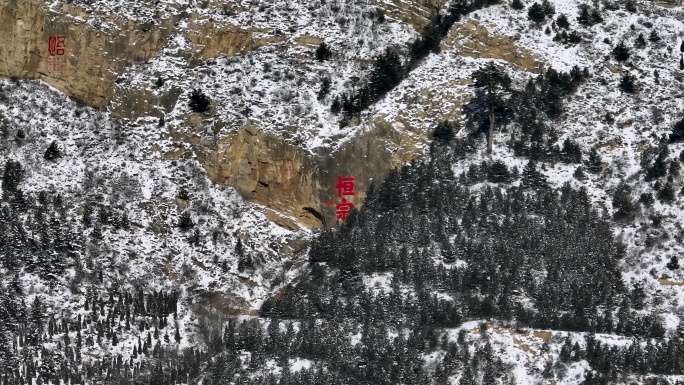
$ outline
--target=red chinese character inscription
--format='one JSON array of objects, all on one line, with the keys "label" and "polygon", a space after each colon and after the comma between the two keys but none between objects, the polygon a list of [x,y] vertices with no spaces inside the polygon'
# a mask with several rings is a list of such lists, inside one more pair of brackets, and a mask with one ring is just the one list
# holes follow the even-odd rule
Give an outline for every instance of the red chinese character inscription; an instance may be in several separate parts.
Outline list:
[{"label": "red chinese character inscription", "polygon": [[336,185],[334,186],[337,192],[338,197],[342,197],[341,202],[337,203],[331,200],[324,201],[325,206],[335,206],[336,218],[345,221],[350,210],[355,205],[347,200],[344,196],[355,196],[354,187],[354,177],[348,177],[338,176]]},{"label": "red chinese character inscription", "polygon": [[65,56],[66,50],[66,36],[61,36],[53,35],[48,38],[48,50],[49,56],[47,59],[47,69],[50,71],[63,72],[66,68],[66,64],[67,64]]},{"label": "red chinese character inscription", "polygon": [[338,192],[338,197],[347,196],[355,196],[354,187],[354,177],[346,177],[338,176],[338,182],[335,186]]},{"label": "red chinese character inscription", "polygon": [[62,56],[65,54],[66,42],[66,36],[50,36],[48,40],[48,50],[50,56]]},{"label": "red chinese character inscription", "polygon": [[350,202],[347,202],[345,198],[342,198],[342,201],[336,205],[336,218],[345,221],[349,211],[354,205]]}]

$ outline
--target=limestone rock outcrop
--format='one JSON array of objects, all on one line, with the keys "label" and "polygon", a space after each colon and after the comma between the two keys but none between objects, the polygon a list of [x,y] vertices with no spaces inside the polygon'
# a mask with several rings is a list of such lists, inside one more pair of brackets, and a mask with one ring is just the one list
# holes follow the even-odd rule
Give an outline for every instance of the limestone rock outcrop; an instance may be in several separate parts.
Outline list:
[{"label": "limestone rock outcrop", "polygon": [[447,0],[393,0],[389,1],[381,0],[372,0],[379,7],[386,10],[387,14],[395,18],[411,25],[418,31],[423,31],[431,24],[441,8],[447,3]]},{"label": "limestone rock outcrop", "polygon": [[[134,65],[155,57],[160,51],[172,47],[175,54],[191,66],[223,56],[241,55],[271,44],[293,44],[309,50],[324,41],[319,37],[303,34],[291,39],[285,32],[274,29],[237,25],[225,18],[214,18],[196,9],[177,8],[138,20],[102,13],[98,14],[74,4],[60,3],[49,4],[42,0],[0,0],[0,77],[38,78],[89,106],[108,110],[116,117],[132,122],[141,117],[162,117],[174,110],[184,90],[173,84],[165,87],[163,92],[155,92],[153,82],[121,82],[121,76]],[[191,150],[181,146],[163,154],[167,159],[198,158],[214,182],[233,186],[247,198],[264,206],[269,217],[286,227],[311,227],[334,226],[337,222],[334,206],[323,202],[338,200],[334,186],[339,175],[356,177],[356,195],[351,202],[361,207],[369,182],[381,180],[389,170],[420,155],[429,133],[414,127],[417,121],[425,128],[440,120],[458,118],[461,104],[467,100],[467,79],[449,79],[441,82],[431,79],[426,86],[391,96],[404,106],[396,116],[378,114],[365,117],[361,130],[333,150],[326,148],[317,153],[293,144],[249,120],[218,139],[206,136],[207,124],[224,126],[230,123],[220,116],[211,116],[210,121],[196,114],[183,118],[182,127],[168,127],[169,133],[174,140],[188,145]],[[513,39],[488,33],[485,27],[473,20],[455,24],[440,48],[463,56],[504,59],[518,69],[531,70],[539,68],[539,61],[530,53],[517,47]],[[375,6],[385,10],[387,14],[421,31],[427,28],[447,0],[370,0]],[[48,38],[55,35],[66,36],[66,52],[60,57],[48,55]],[[213,1],[207,7],[224,7],[223,14],[238,12],[237,6]],[[54,60],[63,60],[64,69],[54,69]],[[150,149],[162,150],[150,142]]]},{"label": "limestone rock outcrop", "polygon": [[[54,87],[90,106],[102,109],[106,108],[112,96],[112,90],[118,76],[130,63],[151,58],[167,40],[180,16],[169,13],[160,17],[153,29],[141,23],[112,16],[91,18],[84,10],[75,5],[61,4],[54,9],[48,7],[44,0],[11,0],[0,3],[0,35],[4,41],[0,45],[0,77],[39,78]],[[64,56],[51,56],[48,52],[48,40],[50,36],[66,36]],[[63,68],[58,68],[62,65],[55,61],[63,61]]]},{"label": "limestone rock outcrop", "polygon": [[198,17],[194,14],[189,21],[185,38],[194,45],[192,51],[203,60],[211,59],[222,56],[232,56],[244,53],[275,42],[281,42],[285,40],[285,36],[273,30],[255,29],[246,29],[242,27],[223,23],[218,23]]},{"label": "limestone rock outcrop", "polygon": [[[193,151],[179,156],[197,156],[213,181],[233,186],[243,195],[251,200],[268,208],[266,212],[276,223],[289,228],[334,226],[338,223],[334,206],[323,204],[327,200],[338,201],[335,186],[338,176],[351,176],[355,178],[355,196],[348,199],[360,208],[371,180],[380,181],[389,170],[413,159],[420,154],[420,143],[426,140],[425,136],[416,139],[405,135],[396,127],[378,117],[372,122],[372,128],[348,141],[332,153],[312,154],[297,146],[288,143],[273,134],[266,133],[258,127],[249,124],[235,134],[223,138],[216,143],[212,143],[198,131],[192,134],[177,132],[173,134],[177,140],[192,144]],[[175,151],[165,154],[170,159],[178,158],[179,153]]]},{"label": "limestone rock outcrop", "polygon": [[518,70],[535,72],[541,70],[541,62],[534,54],[527,50],[518,46],[513,38],[505,36],[490,33],[485,26],[474,20],[469,20],[464,22],[454,24],[447,37],[445,38],[440,47],[444,51],[453,51],[460,55],[475,58],[482,58],[499,59],[505,61]]}]

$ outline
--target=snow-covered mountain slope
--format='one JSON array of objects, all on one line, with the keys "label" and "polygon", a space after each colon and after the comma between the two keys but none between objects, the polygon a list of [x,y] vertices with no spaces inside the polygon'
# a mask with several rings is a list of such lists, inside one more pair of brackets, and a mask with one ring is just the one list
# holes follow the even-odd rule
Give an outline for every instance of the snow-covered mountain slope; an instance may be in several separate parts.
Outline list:
[{"label": "snow-covered mountain slope", "polygon": [[[547,135],[548,145],[562,151],[569,141],[578,143],[582,162],[565,162],[552,157],[538,161],[539,169],[553,188],[568,182],[575,188],[586,188],[594,205],[610,218],[617,210],[612,201],[618,189],[630,188],[628,197],[636,207],[631,218],[613,220],[614,233],[628,248],[620,267],[626,287],[645,290],[644,312],[656,313],[671,336],[683,320],[684,273],[670,264],[681,255],[684,219],[683,179],[677,168],[684,144],[669,141],[674,125],[682,119],[684,71],[679,65],[684,34],[684,8],[637,0],[635,11],[628,11],[625,3],[595,2],[604,20],[590,26],[577,21],[585,1],[551,0],[556,13],[537,24],[528,19],[529,1],[518,11],[506,1],[473,11],[454,24],[437,50],[418,61],[398,85],[362,112],[346,118],[330,109],[335,98],[353,94],[368,84],[376,58],[394,47],[405,65],[409,60],[410,44],[420,35],[416,25],[429,25],[429,16],[411,12],[412,2],[346,1],[231,1],[118,2],[76,0],[70,3],[40,1],[41,17],[62,22],[61,28],[37,17],[32,25],[49,25],[51,30],[39,33],[12,19],[12,37],[33,42],[13,50],[1,68],[6,75],[41,77],[59,91],[39,81],[2,81],[0,94],[1,164],[18,161],[25,172],[18,187],[35,200],[42,190],[63,196],[67,218],[83,238],[78,258],[70,260],[63,276],[52,282],[34,271],[2,269],[3,284],[21,286],[26,304],[44,298],[48,314],[71,322],[90,313],[81,306],[93,296],[115,298],[95,321],[110,324],[117,301],[128,291],[179,293],[177,323],[182,343],[157,338],[159,344],[172,348],[204,347],[210,333],[204,321],[207,309],[226,315],[254,316],[266,298],[279,299],[287,282],[295,282],[306,269],[306,246],[312,232],[279,227],[268,219],[269,207],[279,212],[279,224],[318,223],[301,213],[305,207],[329,219],[336,213],[322,201],[333,196],[332,182],[339,173],[357,176],[360,204],[371,179],[381,178],[390,168],[424,153],[436,123],[445,120],[460,122],[459,139],[473,133],[462,108],[473,96],[472,73],[492,61],[504,68],[518,91],[550,67],[561,72],[584,67],[591,76],[563,99],[563,113],[548,123],[557,136]],[[549,362],[555,362],[567,335],[585,349],[583,333],[505,328],[507,320],[499,320],[489,333],[501,359],[515,371],[514,383],[539,383]],[[529,158],[516,153],[513,141],[519,138],[520,122],[512,121],[495,132],[493,154],[487,155],[481,135],[478,149],[453,165],[456,176],[483,162],[500,161],[510,169],[524,170]],[[66,73],[46,73],[45,61],[18,60],[18,50],[45,53],[44,36],[61,30],[80,31],[89,38],[67,37],[73,44]],[[116,347],[111,341],[88,346],[83,352],[93,363],[120,354],[124,360],[144,361],[131,353],[140,336],[145,340],[149,325],[126,327],[120,321]],[[581,384],[591,363],[577,359],[555,383]],[[187,102],[193,89],[201,89],[211,102],[207,113],[193,112]],[[617,61],[611,51],[623,40],[632,53],[626,61]],[[629,93],[619,87],[626,74],[634,76],[637,92]],[[131,222],[126,230],[107,219],[108,211]],[[592,150],[601,158],[595,172],[586,171]],[[103,109],[98,111],[66,98],[60,90]],[[607,334],[598,338],[628,345],[628,338]],[[315,58],[322,42],[332,50],[329,58]],[[54,141],[61,156],[46,160],[45,153]],[[42,345],[57,352],[59,338],[49,336]],[[475,342],[477,320],[463,325]],[[432,10],[446,16],[450,4],[444,1]],[[637,203],[642,194],[653,194],[654,203]],[[34,210],[17,217],[30,224]],[[559,15],[567,16],[569,27],[560,27]],[[659,165],[666,173],[654,176],[651,170]],[[10,208],[16,198],[5,198],[1,204]],[[94,223],[83,222],[91,209]],[[675,197],[663,193],[668,183]],[[447,331],[456,341],[458,329]]]},{"label": "snow-covered mountain slope", "polygon": [[[329,98],[317,99],[323,79],[330,81],[329,94],[335,95],[354,86],[374,57],[390,46],[404,46],[418,35],[411,27],[403,23],[378,21],[381,10],[365,2],[330,2],[313,8],[308,2],[272,2],[257,4],[249,1],[250,5],[236,14],[211,7],[195,9],[202,22],[219,29],[223,24],[252,30],[252,41],[259,41],[261,35],[271,43],[240,56],[224,57],[224,50],[211,34],[206,37],[198,36],[204,49],[199,51],[190,36],[200,35],[197,24],[183,21],[177,27],[177,35],[168,42],[152,60],[135,64],[127,70],[118,86],[124,98],[128,96],[126,90],[150,90],[159,99],[173,88],[185,91],[197,87],[202,88],[217,108],[212,117],[227,124],[224,134],[240,129],[247,120],[266,131],[275,132],[284,139],[301,145],[307,149],[320,146],[332,137],[349,137],[353,132],[340,128],[329,108]],[[169,110],[162,112],[171,128],[181,125],[190,110],[185,103],[178,103]],[[319,44],[325,42],[333,52],[330,60],[314,61],[314,53]],[[120,111],[119,104],[130,102],[115,98],[110,108]],[[150,87],[159,77],[166,83],[160,88]],[[215,39],[219,46],[212,50]]]},{"label": "snow-covered mountain slope", "polygon": [[[655,158],[652,154],[646,168],[642,164],[643,153],[649,148],[657,148],[667,142],[676,122],[681,121],[684,108],[682,89],[684,74],[679,65],[681,44],[684,40],[684,11],[681,7],[667,8],[651,2],[637,2],[639,11],[634,14],[620,7],[614,11],[601,6],[604,22],[587,27],[577,22],[582,1],[553,1],[557,18],[562,12],[570,21],[569,31],[576,30],[583,39],[579,44],[565,44],[555,41],[553,36],[562,31],[550,18],[543,23],[531,25],[526,10],[515,11],[505,6],[491,7],[469,17],[483,23],[490,32],[513,37],[518,45],[528,50],[543,61],[545,67],[568,71],[575,65],[590,70],[591,80],[580,86],[576,93],[564,101],[567,110],[558,121],[550,123],[558,132],[557,144],[561,149],[566,138],[576,141],[586,155],[595,147],[604,164],[600,172],[580,181],[573,175],[578,165],[544,164],[544,173],[556,187],[568,182],[577,187],[586,187],[595,203],[609,215],[615,211],[611,198],[621,180],[626,180],[632,188],[632,198],[636,201],[643,192],[658,195],[653,186],[656,181],[646,181],[645,172]],[[642,211],[633,222],[616,222],[616,234],[626,242],[630,251],[625,263],[625,281],[634,283],[644,279],[653,294],[670,299],[670,311],[680,315],[679,305],[681,290],[672,283],[684,281],[680,272],[667,269],[665,265],[674,256],[678,257],[682,253],[681,236],[683,203],[679,193],[682,187],[681,176],[674,174],[672,183],[676,196],[673,202],[656,201],[651,207],[642,206]],[[498,134],[494,139],[502,144],[497,146],[493,157],[522,170],[524,163],[505,145],[508,135]],[[620,63],[610,53],[621,40],[632,50],[628,62]],[[635,77],[639,92],[632,94],[622,91],[618,85],[625,73]],[[679,162],[679,156],[684,148],[678,142],[667,145],[670,154],[666,161]],[[533,75],[512,71],[521,86]],[[647,43],[644,48],[635,48],[635,42],[640,34],[646,37]],[[648,39],[654,31],[659,37],[658,42]],[[657,226],[652,224],[654,218],[659,218]],[[458,166],[456,172],[461,172],[464,166]]]},{"label": "snow-covered mountain slope", "polygon": [[[362,88],[375,58],[391,47],[403,53],[446,4],[433,0],[387,2],[369,1],[296,2],[246,1],[175,1],[154,3],[94,1],[54,2],[33,0],[3,7],[0,36],[13,36],[1,45],[7,49],[6,59],[0,65],[0,75],[22,78],[38,78],[88,105],[112,112],[114,116],[139,125],[154,125],[163,117],[174,139],[188,144],[214,182],[230,184],[251,200],[269,207],[285,217],[294,217],[307,226],[322,226],[305,208],[310,208],[332,223],[336,216],[322,204],[329,196],[329,182],[337,176],[314,172],[317,163],[329,162],[340,166],[334,173],[358,175],[361,198],[371,178],[382,178],[390,167],[415,156],[417,152],[398,141],[394,128],[387,132],[384,122],[368,127],[381,149],[388,147],[393,151],[368,150],[364,138],[346,145],[360,130],[356,121],[344,127],[330,110],[334,97]],[[247,131],[272,137],[283,144],[278,149],[264,147],[265,139],[252,143],[248,154],[242,153],[235,145]],[[193,89],[201,89],[212,102],[206,114],[192,114],[186,101]],[[64,36],[66,49],[63,58],[50,56],[47,42],[51,36]],[[300,177],[277,178],[272,168],[295,167],[303,163],[307,169]],[[360,155],[378,164],[378,168],[369,174],[361,165],[364,161],[347,159],[363,151],[379,153]],[[257,156],[268,170],[257,170],[242,159]],[[317,60],[316,50],[324,42],[330,51]],[[271,165],[281,160],[284,151],[286,162],[294,162],[294,166]],[[216,163],[241,164],[233,169],[217,167]],[[269,186],[268,191],[260,191],[259,181]],[[314,179],[316,188],[302,186]],[[178,151],[168,157],[179,157]]]},{"label": "snow-covered mountain slope", "polygon": [[[19,189],[35,199],[41,191],[61,195],[66,207],[66,217],[72,223],[78,223],[79,232],[86,240],[78,257],[81,262],[69,261],[67,271],[55,282],[48,282],[31,273],[19,273],[18,281],[28,295],[25,300],[30,303],[36,295],[44,299],[48,312],[59,314],[71,322],[77,314],[86,314],[81,310],[87,290],[94,289],[89,278],[75,287],[72,283],[76,275],[96,278],[99,271],[102,275],[102,285],[95,286],[95,295],[105,298],[114,290],[132,290],[178,292],[178,326],[181,334],[187,337],[183,346],[192,346],[192,336],[197,327],[196,307],[202,307],[228,314],[255,314],[261,301],[280,286],[293,278],[294,270],[288,271],[301,256],[308,233],[288,231],[269,221],[259,207],[247,202],[231,188],[213,184],[196,161],[163,161],[157,154],[146,151],[147,143],[158,141],[163,133],[124,127],[105,113],[82,106],[42,83],[34,81],[20,82],[3,81],[1,85],[0,113],[3,128],[2,157],[3,167],[8,160],[19,162],[25,171]],[[129,223],[123,230],[118,222],[102,221],[102,212],[114,212],[114,217],[125,214]],[[137,337],[134,332],[119,335],[120,349],[127,349]],[[58,143],[59,157],[48,161],[43,156],[52,142]],[[188,214],[193,224],[189,229],[178,228],[183,214]],[[88,226],[81,223],[88,206],[94,223]],[[96,358],[104,352],[96,349],[87,353]],[[12,271],[4,269],[3,275],[13,276]],[[14,236],[4,242],[19,242]],[[99,238],[93,235],[93,231],[101,231]]]}]

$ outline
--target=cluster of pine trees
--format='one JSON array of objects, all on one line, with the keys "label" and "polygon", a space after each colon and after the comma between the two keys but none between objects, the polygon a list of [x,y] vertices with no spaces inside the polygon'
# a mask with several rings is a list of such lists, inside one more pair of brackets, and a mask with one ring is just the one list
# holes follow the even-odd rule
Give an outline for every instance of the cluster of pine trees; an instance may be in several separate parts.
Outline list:
[{"label": "cluster of pine trees", "polygon": [[[477,355],[490,349],[485,338],[472,353],[463,335],[456,344],[447,338],[444,330],[456,327],[466,320],[487,318],[514,321],[518,326],[598,333],[609,333],[648,339],[660,347],[671,343],[657,314],[643,314],[644,295],[642,286],[625,287],[618,266],[625,247],[614,239],[609,222],[594,211],[586,191],[565,186],[559,190],[535,187],[546,183],[531,161],[520,176],[527,180],[522,187],[513,187],[514,172],[501,179],[505,166],[494,162],[477,166],[492,185],[473,191],[465,173],[456,177],[450,169],[454,161],[473,148],[469,140],[453,139],[453,124],[443,123],[435,130],[431,158],[391,173],[381,185],[370,189],[361,212],[354,211],[339,230],[326,230],[312,243],[310,269],[299,283],[287,286],[281,296],[265,302],[260,313],[265,321],[249,321],[238,326],[232,320],[215,345],[224,347],[211,372],[212,383],[258,384],[298,384],[320,377],[333,384],[378,383],[382,384],[441,383],[446,377],[458,375],[460,384],[492,383],[498,379],[508,381],[506,366],[489,354]],[[619,372],[609,368],[592,355],[598,348],[592,345],[585,350],[578,347],[562,355],[561,362],[575,355],[591,362],[593,372],[587,378],[614,380]],[[666,372],[652,365],[641,371],[615,360],[622,373],[654,374],[682,373],[676,363]],[[387,277],[389,286],[384,288],[368,287],[363,278],[375,274]],[[289,366],[297,359],[313,361],[311,368],[291,374]],[[270,361],[284,369],[278,377],[263,371],[264,363]],[[444,358],[429,368],[421,358],[427,355]],[[361,343],[353,343],[350,336],[359,334]]]},{"label": "cluster of pine trees", "polygon": [[[115,289],[109,289],[104,285],[103,267],[94,262],[86,249],[89,241],[98,242],[102,237],[102,227],[109,226],[114,230],[129,227],[127,215],[104,205],[84,204],[80,222],[59,193],[44,191],[35,194],[24,193],[20,187],[26,172],[21,163],[10,159],[5,162],[2,175],[3,198],[0,203],[0,268],[3,274],[0,284],[0,384],[55,383],[120,383],[125,380],[154,378],[158,358],[171,353],[178,355],[175,348],[181,341],[180,331],[175,321],[179,294],[174,292]],[[69,285],[73,294],[82,294],[84,300],[81,310],[62,309],[58,312],[46,304],[40,293],[36,295],[23,285],[20,276],[27,273],[35,274],[53,288],[57,285]],[[123,354],[108,354],[101,360],[94,360],[86,353],[93,349],[108,349],[118,346],[123,335],[138,335],[137,345],[123,349]],[[166,367],[187,381],[189,364],[183,370],[182,363],[169,362]]]},{"label": "cluster of pine trees", "polygon": [[[453,24],[463,16],[482,8],[497,4],[500,0],[452,0],[445,15],[438,15],[433,22],[421,36],[411,43],[409,50],[409,56],[408,60],[403,60],[398,50],[394,48],[389,48],[376,58],[368,78],[367,84],[360,88],[334,97],[330,110],[335,114],[343,112],[342,124],[346,125],[351,117],[360,113],[395,87],[407,76],[410,71],[417,67],[418,63],[430,53],[438,51],[439,45],[447,34]],[[321,46],[317,52],[317,58],[326,57],[327,47]]]},{"label": "cluster of pine trees", "polygon": [[[536,160],[544,160],[548,161],[559,160],[571,149],[561,149],[557,147],[558,133],[550,122],[560,118],[564,112],[563,99],[575,93],[580,85],[589,79],[590,75],[586,68],[582,70],[578,67],[574,67],[569,73],[548,69],[544,75],[528,81],[524,89],[516,91],[510,101],[510,107],[514,112],[513,120],[518,128],[512,138],[512,148],[517,156],[524,156]],[[500,118],[505,122],[505,117]]]},{"label": "cluster of pine trees", "polygon": [[[121,383],[122,379],[148,378],[159,359],[179,353],[169,346],[180,344],[181,336],[177,325],[172,328],[169,324],[170,318],[176,319],[178,293],[154,292],[146,294],[140,289],[136,293],[111,291],[108,300],[95,295],[96,289],[88,287],[82,312],[62,311],[58,313],[48,308],[40,296],[34,296],[30,306],[25,305],[26,294],[23,288],[15,281],[8,287],[1,286],[0,303],[0,384],[57,383],[61,380],[66,384],[99,383]],[[109,350],[117,347],[122,334],[137,335],[137,344],[123,349],[123,353],[107,354],[100,360],[93,360],[87,353],[93,349]],[[168,366],[187,379],[187,370],[177,369],[176,363],[168,362]]]}]

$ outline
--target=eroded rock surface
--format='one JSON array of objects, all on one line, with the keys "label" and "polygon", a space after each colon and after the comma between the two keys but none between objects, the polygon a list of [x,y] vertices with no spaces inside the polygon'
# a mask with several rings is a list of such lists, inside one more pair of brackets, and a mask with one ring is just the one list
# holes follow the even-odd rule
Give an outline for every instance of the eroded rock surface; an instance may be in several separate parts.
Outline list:
[{"label": "eroded rock surface", "polygon": [[[176,60],[192,67],[217,58],[246,55],[263,47],[276,47],[276,52],[297,46],[298,61],[311,62],[311,54],[324,39],[307,33],[299,34],[294,26],[285,31],[249,22],[242,25],[229,17],[245,10],[234,4],[207,3],[203,10],[178,6],[139,19],[103,14],[72,4],[46,4],[44,0],[0,1],[0,49],[0,76],[40,79],[70,96],[92,107],[108,110],[116,117],[132,123],[142,118],[160,119],[177,110],[188,87],[177,82],[162,87],[154,84],[155,76],[149,75],[147,81],[130,81],[131,67],[165,54],[165,65]],[[172,150],[163,150],[153,142],[148,149],[162,152],[166,159],[197,158],[214,182],[233,186],[252,201],[264,206],[271,219],[288,228],[334,226],[337,222],[335,207],[324,203],[338,200],[334,186],[339,175],[356,177],[354,204],[360,207],[371,180],[381,180],[390,170],[420,155],[429,136],[429,129],[438,120],[459,118],[460,107],[467,99],[468,77],[440,80],[421,73],[408,82],[430,81],[441,86],[406,88],[391,92],[386,98],[400,108],[398,113],[388,114],[381,108],[373,109],[353,124],[360,125],[351,137],[337,137],[338,144],[311,149],[282,138],[290,131],[303,131],[308,127],[269,127],[249,116],[249,106],[237,112],[238,118],[221,114],[221,100],[213,100],[211,110],[205,114],[187,113],[180,123],[167,126],[170,137],[181,144]],[[530,53],[517,47],[513,39],[488,33],[484,26],[472,20],[455,24],[440,48],[449,55],[507,60],[516,69],[533,70],[539,68],[539,61]],[[424,30],[445,5],[445,0],[371,1],[393,18],[410,25],[417,31]],[[61,34],[67,38],[64,71],[56,71],[50,65],[58,58],[48,55],[48,37]],[[219,68],[207,68],[207,72],[226,71]],[[212,131],[223,134],[213,137],[207,133]]]}]

